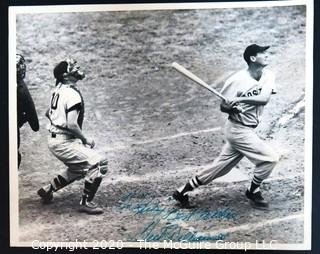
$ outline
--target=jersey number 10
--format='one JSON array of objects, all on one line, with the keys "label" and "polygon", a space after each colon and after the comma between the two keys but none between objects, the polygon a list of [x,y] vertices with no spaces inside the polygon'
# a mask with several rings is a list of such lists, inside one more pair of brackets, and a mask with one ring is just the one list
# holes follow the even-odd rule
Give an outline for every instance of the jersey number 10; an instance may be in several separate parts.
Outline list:
[{"label": "jersey number 10", "polygon": [[51,109],[57,109],[58,100],[59,98],[59,93],[53,93],[51,100]]}]

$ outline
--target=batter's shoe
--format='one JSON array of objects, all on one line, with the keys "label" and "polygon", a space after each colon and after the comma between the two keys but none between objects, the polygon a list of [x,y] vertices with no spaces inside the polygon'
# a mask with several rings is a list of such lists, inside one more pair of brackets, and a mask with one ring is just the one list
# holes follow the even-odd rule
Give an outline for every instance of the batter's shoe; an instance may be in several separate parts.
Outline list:
[{"label": "batter's shoe", "polygon": [[41,198],[43,204],[48,204],[52,203],[53,197],[53,192],[51,190],[47,191],[43,188],[40,188],[37,192],[37,193]]},{"label": "batter's shoe", "polygon": [[175,200],[179,202],[180,206],[183,208],[193,208],[196,206],[193,206],[190,204],[188,195],[184,195],[180,193],[180,192],[176,190],[172,195],[172,196]]},{"label": "batter's shoe", "polygon": [[103,213],[103,209],[93,202],[89,202],[84,199],[82,199],[80,203],[79,213],[80,212],[85,213],[93,215],[97,214],[101,214]]},{"label": "batter's shoe", "polygon": [[264,200],[260,191],[253,193],[248,190],[247,190],[245,194],[248,199],[249,199],[251,203],[255,208],[268,209],[269,207],[269,206],[268,202]]}]

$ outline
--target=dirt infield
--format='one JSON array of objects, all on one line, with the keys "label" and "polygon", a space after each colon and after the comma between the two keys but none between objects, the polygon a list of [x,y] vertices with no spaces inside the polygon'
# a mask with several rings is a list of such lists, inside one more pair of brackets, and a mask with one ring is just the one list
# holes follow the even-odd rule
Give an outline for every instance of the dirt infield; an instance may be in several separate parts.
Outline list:
[{"label": "dirt infield", "polygon": [[[34,133],[25,125],[21,130],[21,143],[22,161],[19,173],[19,240],[23,242],[42,241],[82,241],[121,240],[134,242],[139,239],[145,239],[149,241],[182,240],[194,241],[196,236],[205,241],[214,241],[218,239],[229,241],[251,241],[276,240],[280,243],[302,243],[304,238],[304,139],[305,47],[306,30],[304,6],[202,10],[99,12],[83,13],[19,14],[17,20],[17,50],[23,54],[27,61],[27,83],[36,105],[41,128],[39,133]],[[270,68],[275,72],[278,92],[265,109],[259,134],[270,142],[281,155],[281,160],[268,181],[263,184],[262,189],[271,203],[270,211],[262,211],[251,208],[243,194],[250,182],[253,166],[245,159],[236,167],[249,178],[240,182],[234,174],[234,182],[214,182],[194,192],[190,197],[197,207],[189,210],[179,210],[170,196],[173,190],[206,165],[210,165],[218,154],[223,144],[223,127],[226,116],[219,111],[219,101],[205,90],[192,83],[168,66],[174,61],[180,63],[206,81],[220,88],[224,79],[235,71],[246,66],[242,56],[243,49],[251,42],[271,46]],[[84,95],[86,109],[84,125],[84,133],[96,140],[96,148],[105,153],[110,163],[109,171],[97,195],[97,200],[103,204],[105,211],[101,216],[89,216],[76,212],[82,189],[82,181],[77,182],[56,193],[54,203],[43,207],[35,192],[64,167],[47,149],[47,120],[45,114],[54,82],[52,71],[55,64],[68,55],[76,58],[88,76],[78,84]],[[286,122],[278,122],[297,105],[303,104]]]}]

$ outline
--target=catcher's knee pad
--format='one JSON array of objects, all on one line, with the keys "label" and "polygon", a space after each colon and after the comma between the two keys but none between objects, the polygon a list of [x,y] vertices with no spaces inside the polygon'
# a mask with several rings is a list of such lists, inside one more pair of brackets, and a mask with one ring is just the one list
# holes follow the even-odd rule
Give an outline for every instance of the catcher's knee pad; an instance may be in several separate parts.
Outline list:
[{"label": "catcher's knee pad", "polygon": [[106,174],[108,170],[108,161],[106,160],[102,160],[89,170],[85,178],[84,194],[87,198],[88,201],[91,201],[94,197],[101,183],[102,179]]},{"label": "catcher's knee pad", "polygon": [[103,176],[107,173],[108,169],[108,160],[106,159],[102,160],[98,163],[98,165],[99,171],[102,176]]},{"label": "catcher's knee pad", "polygon": [[88,178],[92,179],[100,177],[101,178],[105,176],[108,170],[108,162],[107,160],[103,160],[101,161],[88,170],[86,178],[87,180]]}]

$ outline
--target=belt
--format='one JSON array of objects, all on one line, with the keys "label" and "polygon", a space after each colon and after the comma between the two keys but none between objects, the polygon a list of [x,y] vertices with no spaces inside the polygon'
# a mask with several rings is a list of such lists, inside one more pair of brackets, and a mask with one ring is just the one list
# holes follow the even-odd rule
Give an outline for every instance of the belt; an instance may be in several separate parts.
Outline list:
[{"label": "belt", "polygon": [[66,134],[60,133],[51,133],[51,138],[56,138],[58,134],[59,135],[60,135],[61,138],[67,139],[71,139],[76,138],[74,136]]},{"label": "belt", "polygon": [[259,125],[247,125],[243,123],[230,118],[230,117],[227,119],[233,123],[241,125],[246,127],[253,128],[253,129],[257,127]]}]

